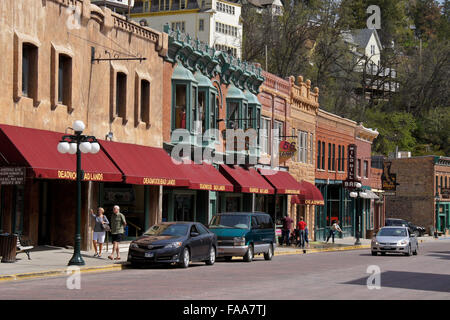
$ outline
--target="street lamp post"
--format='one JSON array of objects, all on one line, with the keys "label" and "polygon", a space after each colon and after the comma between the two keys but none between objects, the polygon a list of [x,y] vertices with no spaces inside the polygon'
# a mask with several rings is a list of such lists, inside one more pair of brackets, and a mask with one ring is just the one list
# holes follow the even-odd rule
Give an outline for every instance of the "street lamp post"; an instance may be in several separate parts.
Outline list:
[{"label": "street lamp post", "polygon": [[76,225],[75,238],[74,253],[68,265],[86,265],[80,253],[81,245],[81,183],[84,174],[81,168],[81,153],[89,153],[96,154],[101,149],[95,137],[82,135],[83,130],[85,129],[85,125],[81,120],[77,120],[73,124],[74,135],[64,135],[59,143],[57,147],[58,152],[63,153],[76,154],[76,168],[77,190],[76,219]]},{"label": "street lamp post", "polygon": [[435,222],[436,226],[434,234],[435,239],[436,238],[438,238],[438,236],[440,228],[440,216],[439,218],[440,211],[439,213],[440,207],[440,203],[439,186],[436,191],[435,197],[436,205],[436,215]]},{"label": "street lamp post", "polygon": [[355,245],[361,245],[360,238],[360,215],[358,201],[358,197],[362,197],[363,192],[362,191],[358,192],[362,186],[361,183],[356,183],[355,186],[357,190],[357,191],[350,192],[350,197],[355,199],[356,209],[355,234],[356,242],[355,240]]}]

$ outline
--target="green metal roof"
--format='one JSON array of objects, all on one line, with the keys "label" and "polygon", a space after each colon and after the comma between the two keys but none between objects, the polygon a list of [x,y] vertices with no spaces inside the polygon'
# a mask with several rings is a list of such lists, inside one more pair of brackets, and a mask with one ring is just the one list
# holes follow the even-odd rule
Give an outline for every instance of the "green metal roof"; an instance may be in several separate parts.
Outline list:
[{"label": "green metal roof", "polygon": [[248,100],[248,104],[252,104],[261,105],[261,104],[257,98],[255,94],[251,93],[249,90],[245,90],[244,94],[247,100]]},{"label": "green metal roof", "polygon": [[193,75],[192,72],[187,69],[180,64],[182,63],[177,63],[176,67],[174,68],[172,76],[172,80],[192,81],[193,82],[197,83],[197,81]]},{"label": "green metal roof", "polygon": [[197,71],[194,75],[195,78],[198,83],[198,87],[207,87],[212,89],[216,89],[213,85],[209,78],[204,75],[199,71]]},{"label": "green metal roof", "polygon": [[244,95],[242,91],[233,84],[230,84],[227,94],[226,99],[238,99],[247,100],[246,96]]}]

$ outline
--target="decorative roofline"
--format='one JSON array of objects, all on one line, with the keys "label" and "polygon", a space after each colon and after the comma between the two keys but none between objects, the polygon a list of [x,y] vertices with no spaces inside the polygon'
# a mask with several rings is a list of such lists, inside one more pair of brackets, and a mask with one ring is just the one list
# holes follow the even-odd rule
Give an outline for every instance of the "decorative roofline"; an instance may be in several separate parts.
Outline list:
[{"label": "decorative roofline", "polygon": [[165,59],[172,63],[181,62],[185,67],[193,72],[199,71],[211,78],[219,74],[221,82],[227,85],[233,83],[237,87],[243,90],[247,89],[256,95],[259,91],[259,88],[264,81],[262,74],[262,69],[254,64],[238,59],[224,52],[216,50],[205,43],[191,37],[187,34],[182,33],[178,30],[172,30],[168,24],[164,24],[164,32],[168,34],[168,41],[169,45],[168,52]]}]

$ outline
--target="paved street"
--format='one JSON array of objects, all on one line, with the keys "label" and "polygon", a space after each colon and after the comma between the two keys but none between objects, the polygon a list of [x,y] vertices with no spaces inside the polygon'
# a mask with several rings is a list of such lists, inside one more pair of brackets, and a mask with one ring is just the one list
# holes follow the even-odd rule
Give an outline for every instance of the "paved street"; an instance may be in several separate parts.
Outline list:
[{"label": "paved street", "polygon": [[[195,263],[188,269],[157,267],[91,274],[81,274],[81,290],[67,290],[66,285],[67,278],[63,277],[0,283],[0,299],[172,299],[402,299],[450,299],[450,240],[445,240],[422,243],[419,255],[410,257],[389,255],[373,257],[368,250],[314,253],[305,255],[288,255],[275,257],[273,261],[267,262],[260,257],[252,263],[245,263],[240,260],[229,262],[218,261],[213,267],[200,263]],[[381,290],[369,290],[366,284],[369,276],[366,272],[369,265],[378,265],[381,271]]]}]

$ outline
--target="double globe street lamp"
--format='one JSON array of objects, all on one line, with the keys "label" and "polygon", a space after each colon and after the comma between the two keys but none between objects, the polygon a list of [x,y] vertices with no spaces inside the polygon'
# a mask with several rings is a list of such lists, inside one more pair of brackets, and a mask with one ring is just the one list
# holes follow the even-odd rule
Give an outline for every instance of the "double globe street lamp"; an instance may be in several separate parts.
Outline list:
[{"label": "double globe street lamp", "polygon": [[355,199],[356,209],[356,218],[355,225],[356,227],[355,232],[356,242],[355,240],[355,245],[361,245],[360,238],[360,212],[358,203],[359,203],[357,198],[365,198],[367,197],[367,193],[360,189],[362,187],[361,183],[356,183],[355,186],[356,187],[356,191],[350,192],[350,197]]},{"label": "double globe street lamp", "polygon": [[95,137],[91,136],[81,135],[85,128],[85,124],[80,120],[76,120],[73,124],[73,128],[69,128],[74,131],[75,135],[64,135],[58,144],[57,147],[58,152],[63,153],[76,154],[76,169],[77,191],[76,218],[76,225],[75,238],[74,253],[68,265],[86,265],[80,253],[81,243],[81,182],[84,176],[84,173],[81,169],[81,153],[90,153],[95,154],[99,152],[100,146]]}]

